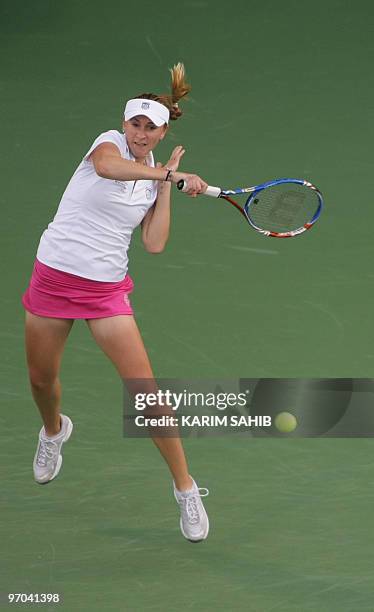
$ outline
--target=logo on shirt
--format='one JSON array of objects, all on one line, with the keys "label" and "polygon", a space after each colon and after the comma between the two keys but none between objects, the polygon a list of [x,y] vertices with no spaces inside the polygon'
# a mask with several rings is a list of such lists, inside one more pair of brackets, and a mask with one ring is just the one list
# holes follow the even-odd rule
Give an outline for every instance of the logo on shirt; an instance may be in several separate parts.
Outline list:
[{"label": "logo on shirt", "polygon": [[152,198],[152,192],[151,188],[147,187],[145,190],[146,199],[149,200],[153,199]]},{"label": "logo on shirt", "polygon": [[123,181],[115,180],[116,185],[118,185],[125,194],[128,191],[128,187],[127,183]]},{"label": "logo on shirt", "polygon": [[148,110],[150,107],[150,103],[148,102],[144,102],[141,104],[141,108],[144,110]]}]

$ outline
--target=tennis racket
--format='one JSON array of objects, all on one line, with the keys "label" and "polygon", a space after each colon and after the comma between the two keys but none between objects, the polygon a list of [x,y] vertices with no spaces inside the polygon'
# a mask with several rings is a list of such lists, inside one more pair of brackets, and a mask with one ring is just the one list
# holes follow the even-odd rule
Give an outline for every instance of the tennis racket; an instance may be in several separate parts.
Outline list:
[{"label": "tennis racket", "polygon": [[[239,210],[252,228],[265,236],[280,238],[285,238],[298,236],[311,228],[319,218],[323,207],[323,198],[319,189],[309,182],[301,179],[281,178],[250,187],[230,190],[223,190],[218,187],[208,186],[204,194],[212,197],[225,199]],[[237,203],[231,196],[249,195],[243,206]],[[178,190],[187,191],[187,182],[182,180],[177,183]]]}]

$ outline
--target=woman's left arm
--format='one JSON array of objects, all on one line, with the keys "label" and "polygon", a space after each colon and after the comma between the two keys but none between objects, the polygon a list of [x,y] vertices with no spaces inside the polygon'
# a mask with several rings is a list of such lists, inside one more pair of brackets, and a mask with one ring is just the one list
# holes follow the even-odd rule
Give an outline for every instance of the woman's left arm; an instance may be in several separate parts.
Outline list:
[{"label": "woman's left arm", "polygon": [[[147,251],[154,254],[163,252],[169,236],[170,222],[171,186],[172,182],[159,181],[158,195],[155,203],[145,216],[142,222],[142,241]],[[172,171],[177,171],[181,159],[185,152],[183,146],[178,146],[173,151],[170,158],[165,167]],[[161,163],[156,165],[161,168]]]}]

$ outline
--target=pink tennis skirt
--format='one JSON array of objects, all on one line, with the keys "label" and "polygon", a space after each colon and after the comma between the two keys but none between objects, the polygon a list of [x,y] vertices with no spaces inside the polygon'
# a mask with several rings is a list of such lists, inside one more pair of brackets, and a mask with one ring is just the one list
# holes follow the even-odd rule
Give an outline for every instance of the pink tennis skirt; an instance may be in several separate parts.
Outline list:
[{"label": "pink tennis skirt", "polygon": [[36,259],[29,285],[22,297],[22,302],[25,309],[33,314],[46,317],[72,319],[87,319],[111,317],[118,315],[133,315],[133,311],[128,297],[134,286],[132,279],[128,274],[121,282],[102,282],[85,278],[49,267]]}]

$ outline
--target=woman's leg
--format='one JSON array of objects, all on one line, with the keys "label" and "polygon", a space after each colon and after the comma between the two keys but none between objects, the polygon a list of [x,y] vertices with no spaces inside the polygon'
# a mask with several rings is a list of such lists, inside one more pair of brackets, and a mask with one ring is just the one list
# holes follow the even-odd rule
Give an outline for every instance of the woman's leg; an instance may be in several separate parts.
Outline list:
[{"label": "woman's leg", "polygon": [[26,353],[32,394],[41,414],[47,436],[55,436],[60,430],[60,417],[61,385],[58,377],[64,344],[73,324],[73,320],[42,317],[26,312],[25,331]]},{"label": "woman's leg", "polygon": [[[100,347],[114,364],[122,379],[153,379],[154,377],[150,363],[138,328],[134,318],[126,314],[112,317],[100,319],[88,319],[87,323],[93,336]],[[167,463],[172,474],[177,488],[181,491],[191,489],[192,481],[189,475],[188,468],[183,448],[179,437],[160,437],[152,435],[153,440]]]}]

